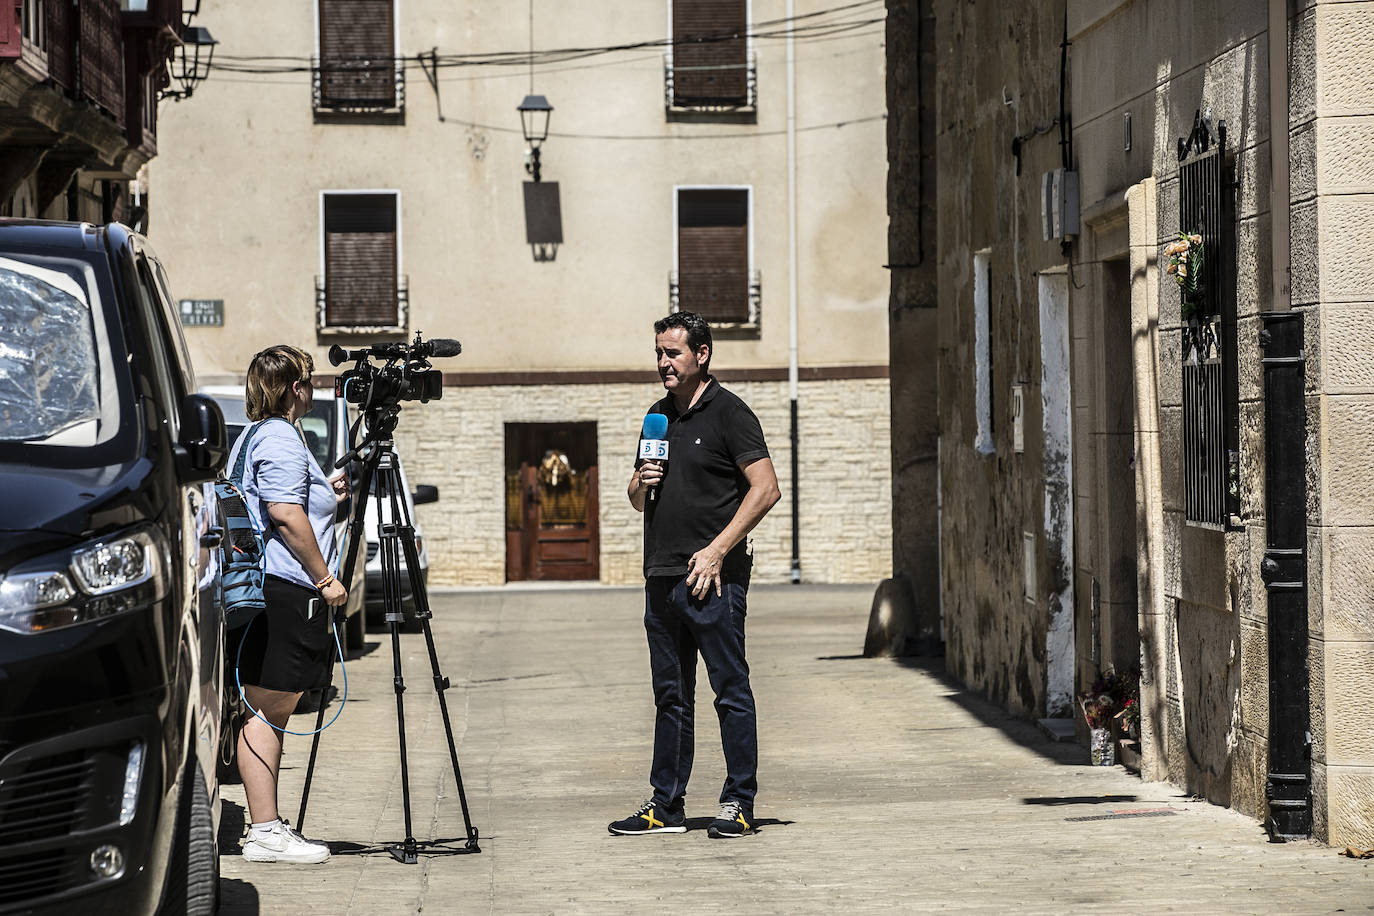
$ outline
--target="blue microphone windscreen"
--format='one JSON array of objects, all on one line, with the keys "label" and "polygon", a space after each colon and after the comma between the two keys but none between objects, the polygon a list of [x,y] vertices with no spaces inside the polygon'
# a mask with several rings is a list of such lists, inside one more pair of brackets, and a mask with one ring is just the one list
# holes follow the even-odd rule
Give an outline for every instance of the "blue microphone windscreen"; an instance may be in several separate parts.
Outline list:
[{"label": "blue microphone windscreen", "polygon": [[665,415],[657,413],[651,413],[646,415],[643,426],[643,438],[650,439],[661,439],[665,437],[668,426],[668,420]]}]

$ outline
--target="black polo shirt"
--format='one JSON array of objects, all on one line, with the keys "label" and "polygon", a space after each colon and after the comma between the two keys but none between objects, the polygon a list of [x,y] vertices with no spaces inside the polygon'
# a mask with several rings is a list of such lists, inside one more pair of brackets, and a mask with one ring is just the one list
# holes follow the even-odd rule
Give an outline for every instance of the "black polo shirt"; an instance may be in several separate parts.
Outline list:
[{"label": "black polo shirt", "polygon": [[[666,474],[654,500],[646,502],[644,516],[644,572],[646,576],[687,574],[687,560],[721,533],[734,516],[750,484],[738,465],[770,456],[757,416],[743,401],[710,377],[706,388],[693,406],[680,415],[671,394],[658,401],[649,412],[667,416],[669,449]],[[751,561],[744,538],[726,556],[721,571],[725,578],[738,579],[748,572]]]}]

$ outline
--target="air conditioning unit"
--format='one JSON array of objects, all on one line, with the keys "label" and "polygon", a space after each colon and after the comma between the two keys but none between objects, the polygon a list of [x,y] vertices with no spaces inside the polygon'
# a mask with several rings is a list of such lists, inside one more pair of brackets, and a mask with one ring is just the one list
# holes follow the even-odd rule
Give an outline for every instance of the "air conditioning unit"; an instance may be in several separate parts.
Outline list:
[{"label": "air conditioning unit", "polygon": [[1058,241],[1077,236],[1080,230],[1079,221],[1079,184],[1077,171],[1060,168],[1042,174],[1042,215],[1043,237],[1045,241]]}]

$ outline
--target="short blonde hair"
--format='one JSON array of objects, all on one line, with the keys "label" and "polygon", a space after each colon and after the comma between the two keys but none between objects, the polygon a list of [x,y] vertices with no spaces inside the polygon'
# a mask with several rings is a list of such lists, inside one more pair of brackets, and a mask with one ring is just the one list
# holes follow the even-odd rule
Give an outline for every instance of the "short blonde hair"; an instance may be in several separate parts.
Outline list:
[{"label": "short blonde hair", "polygon": [[247,375],[245,408],[248,419],[256,422],[267,418],[286,415],[293,386],[296,382],[308,381],[314,369],[313,358],[306,352],[288,345],[278,345],[261,351],[252,358]]}]

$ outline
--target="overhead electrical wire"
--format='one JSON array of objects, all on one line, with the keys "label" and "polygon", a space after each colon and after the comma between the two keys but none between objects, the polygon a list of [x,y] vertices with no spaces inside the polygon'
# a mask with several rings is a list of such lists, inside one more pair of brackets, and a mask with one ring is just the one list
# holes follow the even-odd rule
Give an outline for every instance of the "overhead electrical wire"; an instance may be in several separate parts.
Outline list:
[{"label": "overhead electrical wire", "polygon": [[[361,72],[371,69],[390,70],[399,61],[407,67],[432,67],[436,69],[473,66],[523,67],[561,63],[591,57],[649,48],[670,48],[678,46],[718,43],[745,38],[763,40],[792,38],[796,41],[817,41],[854,32],[886,21],[886,15],[869,18],[816,22],[800,25],[795,23],[880,4],[884,0],[863,0],[858,2],[792,17],[755,23],[752,29],[744,32],[720,32],[683,39],[663,38],[611,45],[555,49],[441,54],[435,52],[388,58],[369,58],[369,66],[356,68]],[[213,61],[212,70],[257,75],[310,72],[319,66],[313,58],[301,56],[240,56],[221,54]]]},{"label": "overhead electrical wire", "polygon": [[[536,74],[542,76],[553,74],[614,68],[647,61],[659,61],[658,66],[635,68],[644,72],[657,72],[662,70],[661,54],[646,54],[628,58],[562,67],[549,66],[536,69]],[[520,73],[502,72],[443,76],[438,81],[445,84],[520,78]],[[216,78],[219,82],[234,84],[301,86],[300,80],[281,80],[250,78],[236,78],[221,75]],[[797,61],[829,59],[863,53],[871,53],[884,47],[881,43],[827,54],[798,55]],[[842,38],[851,38],[881,35],[884,30],[880,28],[871,31],[850,33],[846,35],[814,40],[811,44],[818,44]]]},{"label": "overhead electrical wire", "polygon": [[[389,58],[369,58],[365,66],[349,66],[350,71],[361,73],[373,70],[389,72],[400,62],[406,69],[423,68],[439,83],[506,78],[520,75],[519,70],[485,75],[438,77],[440,69],[488,67],[501,68],[528,68],[529,75],[602,68],[661,57],[656,54],[563,68],[555,65],[636,50],[716,43],[746,39],[793,39],[794,43],[815,43],[882,34],[887,12],[876,18],[822,20],[826,17],[884,4],[884,0],[864,0],[795,16],[758,22],[745,32],[722,32],[682,39],[664,38],[595,47],[451,54],[427,53]],[[214,59],[212,70],[223,71],[217,78],[225,82],[265,85],[299,85],[295,80],[234,79],[227,74],[252,77],[310,73],[320,68],[317,58],[297,56],[238,56],[221,54]],[[550,132],[549,137],[565,140],[636,141],[735,139],[782,136],[788,131],[782,130],[628,135]],[[798,133],[832,129],[887,119],[886,113],[819,123],[795,129]],[[520,130],[447,116],[443,120],[458,126],[497,133],[520,134]],[[858,53],[851,50],[826,57]]]}]

